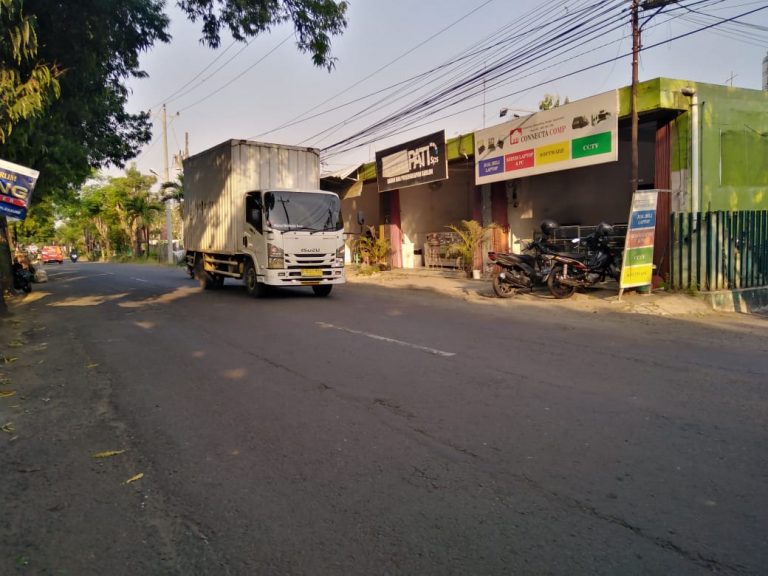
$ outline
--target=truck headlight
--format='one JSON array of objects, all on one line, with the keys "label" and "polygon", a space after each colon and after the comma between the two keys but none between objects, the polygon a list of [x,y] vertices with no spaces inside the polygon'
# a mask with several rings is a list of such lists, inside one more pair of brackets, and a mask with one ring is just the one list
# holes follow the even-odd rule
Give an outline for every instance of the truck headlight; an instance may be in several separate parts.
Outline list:
[{"label": "truck headlight", "polygon": [[268,243],[267,247],[268,253],[268,269],[282,269],[285,267],[284,262],[284,253],[283,249],[274,244]]},{"label": "truck headlight", "polygon": [[336,259],[336,265],[344,266],[346,246],[343,243],[337,248],[335,257]]}]

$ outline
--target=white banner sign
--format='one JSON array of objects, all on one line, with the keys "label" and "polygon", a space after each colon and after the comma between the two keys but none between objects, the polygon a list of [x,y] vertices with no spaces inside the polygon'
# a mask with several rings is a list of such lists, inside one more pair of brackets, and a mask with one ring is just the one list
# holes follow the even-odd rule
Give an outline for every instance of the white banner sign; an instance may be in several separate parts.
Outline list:
[{"label": "white banner sign", "polygon": [[475,165],[477,185],[608,162],[618,160],[618,91],[613,91],[577,101],[475,132]]}]

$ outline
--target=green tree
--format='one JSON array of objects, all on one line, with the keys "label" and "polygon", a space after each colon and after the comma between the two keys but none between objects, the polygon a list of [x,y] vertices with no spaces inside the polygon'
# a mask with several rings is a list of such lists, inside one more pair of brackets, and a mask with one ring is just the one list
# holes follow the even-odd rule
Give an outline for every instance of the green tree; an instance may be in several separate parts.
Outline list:
[{"label": "green tree", "polygon": [[138,258],[143,256],[142,242],[146,241],[148,244],[150,237],[150,226],[160,212],[164,211],[162,202],[153,199],[147,191],[140,191],[130,196],[126,201],[124,206],[126,211],[127,219],[135,240],[135,254]]},{"label": "green tree", "polygon": [[5,141],[16,123],[41,113],[50,100],[59,95],[58,68],[54,65],[49,65],[37,59],[38,45],[34,19],[24,14],[21,0],[0,0],[0,144]]},{"label": "green tree", "polygon": [[81,192],[80,201],[82,220],[82,232],[87,256],[89,260],[93,260],[97,255],[99,259],[104,259],[110,255],[112,251],[111,237],[110,232],[112,216],[108,203],[106,190],[102,185],[95,184],[84,187]]},{"label": "green tree", "polygon": [[[559,107],[561,104],[560,96],[556,94],[551,94],[547,93],[544,97],[539,104],[539,110],[543,111],[548,110]],[[568,99],[567,95],[562,103],[564,105],[570,102],[569,97]]]},{"label": "green tree", "polygon": [[311,53],[314,65],[332,70],[336,59],[330,55],[331,36],[340,34],[346,26],[345,16],[348,5],[347,1],[323,0],[178,0],[177,5],[194,21],[201,20],[203,24],[203,40],[211,47],[219,47],[222,29],[227,28],[235,40],[243,40],[269,30],[279,24],[289,21],[293,22],[299,51]]},{"label": "green tree", "polygon": [[[48,65],[37,59],[38,43],[33,19],[23,13],[21,0],[0,0],[0,144],[4,143],[17,123],[41,113],[50,100],[58,95],[59,86],[57,78],[58,72],[57,67]],[[0,215],[0,314],[6,314],[5,291],[9,289],[11,284],[11,258],[7,219]]]}]

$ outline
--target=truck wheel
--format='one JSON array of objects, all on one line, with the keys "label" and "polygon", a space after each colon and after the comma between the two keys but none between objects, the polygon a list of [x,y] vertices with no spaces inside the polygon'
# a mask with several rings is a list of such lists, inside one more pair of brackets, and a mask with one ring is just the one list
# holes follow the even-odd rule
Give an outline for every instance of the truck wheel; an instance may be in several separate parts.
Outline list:
[{"label": "truck wheel", "polygon": [[332,292],[333,285],[319,285],[311,286],[315,296],[324,297],[328,296]]},{"label": "truck wheel", "polygon": [[251,296],[258,298],[266,296],[267,292],[267,286],[258,282],[256,270],[252,262],[247,261],[244,276],[244,281],[247,293]]},{"label": "truck wheel", "polygon": [[214,287],[214,280],[211,275],[204,270],[203,260],[201,255],[195,262],[194,277],[199,281],[200,287],[206,290],[210,289]]}]

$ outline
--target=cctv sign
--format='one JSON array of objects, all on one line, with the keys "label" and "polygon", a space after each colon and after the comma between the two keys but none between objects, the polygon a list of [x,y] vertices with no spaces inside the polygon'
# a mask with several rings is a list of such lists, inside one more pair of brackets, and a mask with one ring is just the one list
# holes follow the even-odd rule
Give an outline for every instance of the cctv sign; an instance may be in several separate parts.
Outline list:
[{"label": "cctv sign", "polygon": [[475,132],[475,147],[476,185],[483,184],[618,160],[618,91],[613,91],[581,100]]},{"label": "cctv sign", "polygon": [[0,214],[16,220],[24,220],[31,200],[31,195],[39,175],[38,171],[8,161],[0,160]]}]

